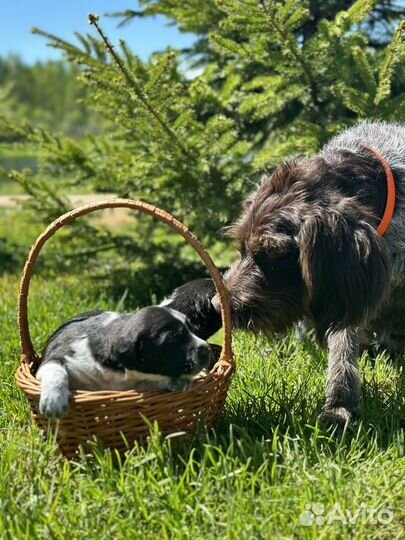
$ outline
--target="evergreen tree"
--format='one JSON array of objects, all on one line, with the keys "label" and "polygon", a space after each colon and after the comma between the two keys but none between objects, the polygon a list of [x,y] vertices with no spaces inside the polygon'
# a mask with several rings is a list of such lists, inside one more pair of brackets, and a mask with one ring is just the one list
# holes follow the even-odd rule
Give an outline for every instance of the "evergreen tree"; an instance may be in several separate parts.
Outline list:
[{"label": "evergreen tree", "polygon": [[[67,182],[98,192],[114,192],[123,197],[140,198],[165,208],[187,223],[209,246],[215,243],[220,228],[230,223],[239,213],[241,202],[263,172],[270,170],[285,157],[312,154],[334,134],[363,118],[404,120],[405,103],[403,62],[405,58],[405,23],[399,20],[393,3],[370,0],[323,2],[292,0],[189,0],[185,3],[172,0],[143,0],[143,17],[160,12],[175,20],[182,30],[197,33],[199,38],[190,53],[190,71],[184,70],[180,52],[171,49],[153,55],[145,64],[132,53],[123,41],[115,48],[108,41],[96,17],[91,18],[93,32],[80,38],[77,46],[40,31],[54,46],[63,50],[69,61],[80,66],[80,79],[88,88],[86,103],[106,119],[108,127],[103,134],[78,141],[28,125],[16,126],[4,120],[3,127],[21,140],[36,144],[41,154],[41,167],[37,173],[10,173],[33,197],[31,204],[45,221],[69,207],[62,190]],[[160,292],[183,280],[187,262],[194,260],[190,252],[169,234],[161,234],[159,227],[137,216],[135,234],[115,234],[97,229],[91,224],[80,225],[72,242],[77,246],[79,231],[92,235],[93,245],[116,245],[121,253],[122,270],[128,279],[128,261],[140,253],[143,262],[134,261],[133,271],[155,268],[150,287]],[[398,26],[388,40],[378,35],[378,23],[391,25],[394,20]],[[40,179],[51,173],[60,179],[61,194]],[[164,264],[167,282],[158,287],[159,264]],[[125,15],[129,20],[134,14],[128,11]]]},{"label": "evergreen tree", "polygon": [[0,59],[0,88],[6,89],[9,99],[6,107],[1,105],[1,92],[0,96],[0,109],[16,120],[25,119],[35,124],[60,131],[75,136],[79,136],[86,132],[93,131],[101,131],[95,129],[93,116],[79,101],[85,98],[86,89],[80,86],[77,81],[78,67],[61,61],[38,62],[33,65],[26,65],[18,56],[11,55]]}]

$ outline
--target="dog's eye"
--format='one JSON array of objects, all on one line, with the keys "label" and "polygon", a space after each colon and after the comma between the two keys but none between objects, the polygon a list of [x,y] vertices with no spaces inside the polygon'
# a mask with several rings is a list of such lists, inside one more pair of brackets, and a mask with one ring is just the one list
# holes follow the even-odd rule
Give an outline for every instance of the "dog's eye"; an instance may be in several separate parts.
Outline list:
[{"label": "dog's eye", "polygon": [[292,261],[296,260],[296,255],[290,252],[286,253],[279,253],[273,251],[270,253],[263,251],[253,255],[253,258],[256,264],[261,267],[266,267],[270,269],[275,268],[280,268],[287,265]]},{"label": "dog's eye", "polygon": [[253,259],[257,266],[262,269],[265,265],[269,265],[271,259],[269,257],[265,252],[260,252],[252,255]]},{"label": "dog's eye", "polygon": [[277,288],[279,287],[283,287],[295,278],[300,274],[298,259],[298,248],[282,255],[278,256],[264,252],[259,253],[254,256],[255,262],[262,272],[269,285]]}]

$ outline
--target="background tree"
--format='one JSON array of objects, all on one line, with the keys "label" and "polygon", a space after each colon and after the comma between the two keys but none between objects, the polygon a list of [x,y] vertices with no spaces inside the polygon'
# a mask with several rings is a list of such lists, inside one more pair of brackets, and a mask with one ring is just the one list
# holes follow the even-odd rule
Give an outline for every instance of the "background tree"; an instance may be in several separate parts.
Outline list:
[{"label": "background tree", "polygon": [[[64,51],[68,60],[80,68],[80,80],[87,86],[86,104],[106,120],[107,128],[102,134],[77,141],[30,125],[18,126],[4,119],[3,129],[19,139],[36,145],[41,156],[40,169],[35,172],[12,172],[11,177],[33,196],[31,205],[45,222],[68,208],[69,204],[63,194],[67,184],[98,192],[114,192],[123,197],[141,198],[165,208],[187,223],[209,247],[222,252],[223,248],[218,242],[218,230],[232,221],[239,213],[241,202],[263,172],[270,170],[285,157],[313,154],[332,135],[363,118],[402,120],[405,113],[404,73],[402,68],[405,29],[396,3],[369,0],[325,2],[291,0],[192,0],[182,3],[171,0],[144,0],[142,13],[125,12],[123,20],[162,13],[178,24],[180,29],[198,34],[195,45],[188,51],[169,50],[153,55],[148,62],[141,62],[122,41],[119,48],[112,48],[97,21],[98,32],[80,37],[78,46],[37,30],[56,47]],[[195,273],[195,261],[192,254],[175,238],[147,220],[136,216],[136,225],[112,233],[86,223],[75,228],[69,244],[77,250],[82,237],[92,237],[91,257],[108,245],[118,248],[113,265],[110,258],[100,265],[109,282],[123,275],[125,283],[136,282],[135,275],[141,275],[142,285],[137,290],[155,291],[159,295]],[[51,174],[60,180],[61,191],[42,179]],[[184,53],[189,56],[184,66]]]},{"label": "background tree", "polygon": [[82,103],[85,97],[86,89],[77,83],[77,77],[80,71],[78,67],[62,61],[37,62],[33,65],[28,65],[15,55],[11,55],[0,59],[0,87],[9,98],[7,102],[0,106],[2,112],[17,121],[27,120],[34,124],[63,132],[71,136],[78,137],[90,132],[97,131],[95,118]]}]

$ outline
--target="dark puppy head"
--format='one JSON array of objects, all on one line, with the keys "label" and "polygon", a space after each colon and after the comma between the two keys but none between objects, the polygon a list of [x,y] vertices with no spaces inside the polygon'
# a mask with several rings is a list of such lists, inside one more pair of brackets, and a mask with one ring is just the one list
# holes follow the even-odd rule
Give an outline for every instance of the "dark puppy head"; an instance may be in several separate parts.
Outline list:
[{"label": "dark puppy head", "polygon": [[149,374],[164,376],[172,378],[190,378],[209,365],[210,351],[208,344],[193,333],[189,323],[184,315],[170,308],[153,306],[144,308],[135,314],[129,315],[112,322],[110,328],[114,335],[114,345],[110,356],[115,364],[119,364],[127,369]]},{"label": "dark puppy head", "polygon": [[375,231],[378,221],[371,204],[374,194],[366,186],[371,185],[376,173],[372,159],[367,162],[353,155],[344,155],[339,166],[332,167],[319,157],[294,162],[280,166],[271,177],[264,177],[261,186],[247,201],[242,215],[228,233],[238,242],[240,257],[226,273],[225,280],[229,291],[234,322],[237,327],[274,332],[283,331],[305,315],[312,318],[320,338],[330,329],[344,327],[364,321],[380,307],[386,296],[390,281],[390,267],[382,240]]},{"label": "dark puppy head", "polygon": [[212,279],[206,278],[194,280],[176,288],[168,300],[164,301],[161,305],[174,309],[186,315],[194,334],[205,340],[219,330],[222,324],[220,315],[212,304],[212,300],[216,293],[216,290]]}]

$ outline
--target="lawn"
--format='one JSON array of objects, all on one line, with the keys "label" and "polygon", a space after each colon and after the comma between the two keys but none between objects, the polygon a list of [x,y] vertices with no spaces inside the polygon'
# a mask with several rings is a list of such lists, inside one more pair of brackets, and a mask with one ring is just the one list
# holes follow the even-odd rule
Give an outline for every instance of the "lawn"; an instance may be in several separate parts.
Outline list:
[{"label": "lawn", "polygon": [[[234,348],[239,368],[232,385],[223,418],[213,431],[201,433],[195,442],[176,444],[154,432],[147,448],[135,447],[124,461],[117,461],[109,452],[95,451],[94,457],[72,463],[62,458],[52,440],[45,440],[32,422],[25,398],[15,386],[13,375],[18,363],[19,348],[16,321],[17,278],[5,275],[0,280],[1,311],[0,368],[1,399],[0,412],[0,538],[20,539],[43,538],[61,539],[238,538],[403,538],[405,517],[404,500],[405,489],[404,395],[404,376],[400,363],[379,356],[375,361],[363,356],[361,362],[364,396],[360,418],[347,433],[336,435],[322,431],[315,423],[322,400],[327,356],[310,339],[299,345],[292,334],[282,339],[270,341],[236,333]],[[46,280],[35,278],[31,303],[31,322],[36,348],[40,348],[49,333],[65,318],[90,307],[115,308],[107,293],[100,296],[90,283],[85,288],[78,278]]]}]

